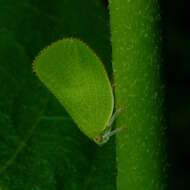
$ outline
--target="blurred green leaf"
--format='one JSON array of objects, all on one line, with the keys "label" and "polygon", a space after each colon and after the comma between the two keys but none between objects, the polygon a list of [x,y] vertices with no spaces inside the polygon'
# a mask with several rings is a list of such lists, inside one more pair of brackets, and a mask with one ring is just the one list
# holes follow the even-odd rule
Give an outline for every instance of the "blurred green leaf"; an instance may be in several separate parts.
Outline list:
[{"label": "blurred green leaf", "polygon": [[116,174],[115,163],[115,148],[113,140],[101,148],[90,142],[76,127],[64,109],[34,75],[31,68],[32,61],[39,51],[52,42],[65,37],[77,37],[89,44],[103,61],[111,78],[111,61],[110,57],[111,53],[108,19],[108,13],[102,5],[100,1],[95,0],[91,1],[83,0],[79,1],[69,0],[59,0],[55,1],[49,0],[45,2],[37,0],[33,1],[27,0],[21,0],[17,1],[9,0],[0,0],[0,84],[1,88],[0,95],[0,183],[0,189],[8,189],[13,190],[20,189],[25,190],[72,189],[115,189],[115,178]]}]

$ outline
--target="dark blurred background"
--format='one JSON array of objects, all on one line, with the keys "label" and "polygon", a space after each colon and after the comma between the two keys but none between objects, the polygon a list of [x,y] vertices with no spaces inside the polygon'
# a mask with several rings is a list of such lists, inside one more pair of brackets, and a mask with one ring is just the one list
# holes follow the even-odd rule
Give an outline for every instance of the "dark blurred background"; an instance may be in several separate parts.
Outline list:
[{"label": "dark blurred background", "polygon": [[169,170],[169,185],[170,189],[183,190],[190,189],[190,144],[189,128],[190,122],[190,60],[190,28],[189,17],[190,19],[188,1],[183,0],[179,1],[175,0],[169,1],[162,0],[161,8],[162,12],[163,24],[163,43],[164,61],[166,89],[166,105],[168,124],[167,136],[168,142],[168,156],[170,165]]},{"label": "dark blurred background", "polygon": [[[172,0],[174,1],[161,0],[161,6],[163,37],[163,48],[165,88],[166,99],[166,117],[168,122],[167,135],[167,142],[169,169],[169,173],[168,177],[169,181],[169,189],[176,190],[186,190],[190,189],[190,138],[189,134],[190,130],[190,26],[189,17],[190,19],[188,1],[184,0]],[[104,0],[105,6],[109,5],[108,4],[108,0]]]}]

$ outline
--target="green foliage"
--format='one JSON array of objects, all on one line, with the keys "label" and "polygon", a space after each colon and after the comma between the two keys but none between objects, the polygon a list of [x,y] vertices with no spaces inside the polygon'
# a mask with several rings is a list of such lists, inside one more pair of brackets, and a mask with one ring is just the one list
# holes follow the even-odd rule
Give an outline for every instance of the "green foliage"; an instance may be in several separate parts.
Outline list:
[{"label": "green foliage", "polygon": [[100,190],[115,190],[115,178],[116,174],[115,163],[115,150],[113,140],[109,141],[106,145],[100,148],[86,138],[77,128],[64,109],[42,84],[32,72],[32,61],[39,51],[52,42],[62,38],[71,36],[79,38],[88,43],[105,64],[107,69],[111,74],[111,61],[110,57],[111,49],[109,39],[108,14],[99,1],[95,0],[90,1],[86,0],[77,1],[71,0],[67,1],[59,0],[54,1],[22,0],[17,1],[11,0],[0,0],[0,84],[1,88],[0,93],[0,183],[0,190],[52,190],[57,189],[72,190],[83,190],[87,189]]},{"label": "green foliage", "polygon": [[[117,127],[124,127],[117,139],[117,167],[116,164],[115,143],[113,139],[100,148],[80,132],[71,118],[57,100],[32,72],[32,60],[37,56],[38,52],[51,43],[60,39],[70,37],[80,39],[88,44],[103,62],[110,78],[112,78],[111,53],[108,12],[103,6],[100,0],[58,0],[54,1],[26,0],[0,0],[0,98],[0,190],[84,190],[88,189],[95,190],[119,190],[126,189],[133,190],[140,189],[155,190],[164,188],[165,166],[164,149],[162,140],[163,136],[162,95],[162,82],[160,78],[160,55],[159,12],[157,0],[133,0],[110,0],[110,7],[113,55],[113,65],[115,84],[116,105],[123,110],[117,123]],[[99,133],[105,125],[95,123]],[[110,101],[110,90],[106,90],[108,98]],[[103,116],[108,119],[108,113],[102,112]],[[82,55],[87,56],[86,51],[83,47]],[[109,86],[107,80],[102,87]],[[93,55],[89,49],[88,57]],[[96,133],[86,134],[93,137]],[[105,75],[101,75],[100,79],[105,79]],[[47,67],[47,73],[51,73]],[[74,60],[75,56],[69,58]],[[100,110],[104,109],[103,104]]]},{"label": "green foliage", "polygon": [[128,189],[133,190],[160,190],[165,188],[166,169],[164,143],[163,138],[164,130],[163,113],[162,106],[163,102],[162,83],[160,76],[160,64],[161,60],[160,55],[160,28],[159,24],[160,20],[158,1],[150,0],[110,0],[110,6],[113,58],[113,62],[114,80],[116,84],[115,88],[116,106],[124,108],[117,122],[117,126],[121,126],[126,129],[117,137],[117,165],[118,169],[117,186],[118,190],[124,190]]},{"label": "green foliage", "polygon": [[78,40],[74,39],[64,39],[54,43],[50,46],[42,51],[38,57],[34,60],[33,66],[34,70],[38,76],[41,80],[48,88],[58,99],[76,123],[82,132],[83,131],[89,138],[93,139],[101,135],[101,133],[105,130],[112,115],[114,103],[113,97],[112,88],[103,65],[96,55],[85,44]]}]

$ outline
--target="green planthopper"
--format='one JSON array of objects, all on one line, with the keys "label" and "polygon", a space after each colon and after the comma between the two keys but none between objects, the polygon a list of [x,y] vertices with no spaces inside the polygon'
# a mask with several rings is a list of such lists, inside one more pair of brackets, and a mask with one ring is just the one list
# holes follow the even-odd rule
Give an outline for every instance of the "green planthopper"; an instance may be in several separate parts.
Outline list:
[{"label": "green planthopper", "polygon": [[107,142],[112,135],[120,129],[112,130],[111,126],[115,118],[119,114],[119,109],[113,115],[114,103],[114,99],[112,87],[103,64],[93,51],[84,43],[76,39],[63,39],[58,41],[41,51],[41,52],[36,58],[33,64],[33,68],[39,78],[54,95],[65,108],[82,132],[92,139],[98,144],[101,145]]}]

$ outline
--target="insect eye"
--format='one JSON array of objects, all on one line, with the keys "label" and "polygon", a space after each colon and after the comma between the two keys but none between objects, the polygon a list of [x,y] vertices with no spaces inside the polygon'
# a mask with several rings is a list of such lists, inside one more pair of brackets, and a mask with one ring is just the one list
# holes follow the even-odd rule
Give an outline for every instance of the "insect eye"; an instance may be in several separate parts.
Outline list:
[{"label": "insect eye", "polygon": [[99,144],[103,139],[101,135],[97,136],[94,138],[94,140],[95,142]]}]

